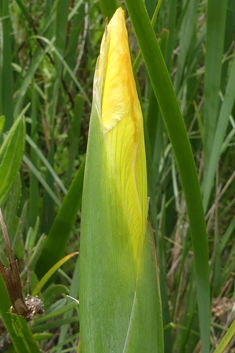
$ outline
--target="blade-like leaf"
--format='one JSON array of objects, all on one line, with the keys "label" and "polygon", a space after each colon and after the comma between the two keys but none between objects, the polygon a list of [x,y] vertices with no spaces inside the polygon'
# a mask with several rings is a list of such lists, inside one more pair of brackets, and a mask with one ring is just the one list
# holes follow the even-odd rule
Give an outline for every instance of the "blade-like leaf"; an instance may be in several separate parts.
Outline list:
[{"label": "blade-like leaf", "polygon": [[2,131],[4,126],[5,121],[5,117],[4,116],[0,116],[0,135]]},{"label": "blade-like leaf", "polygon": [[226,19],[227,1],[213,0],[208,0],[207,4],[207,23],[206,46],[205,66],[204,101],[204,120],[205,132],[204,136],[205,140],[204,165],[204,172],[207,174],[208,163],[211,155],[211,150],[214,140],[218,116],[219,98],[219,93],[221,77],[222,63],[222,57],[224,45],[224,36]]},{"label": "blade-like leaf", "polygon": [[10,141],[11,141],[14,134],[15,134],[15,130],[18,129],[18,125],[20,124],[22,119],[24,115],[28,109],[30,105],[30,102],[22,111],[21,113],[11,128],[7,135],[7,136],[3,142],[0,149],[0,159],[1,159],[3,155],[6,150],[7,145],[9,145]]},{"label": "blade-like leaf", "polygon": [[118,7],[118,1],[116,0],[111,0],[113,1],[107,0],[100,0],[100,4],[102,11],[104,19],[106,19],[106,17],[109,21]]},{"label": "blade-like leaf", "polygon": [[[156,264],[153,248],[153,241],[148,234],[143,245],[143,253],[140,259],[140,269],[137,285],[135,281],[135,269],[132,261],[130,245],[127,241],[129,234],[125,234],[121,230],[117,220],[111,209],[110,200],[116,193],[115,186],[107,183],[104,179],[106,173],[103,149],[103,133],[100,129],[99,118],[93,110],[89,133],[90,143],[88,147],[84,183],[82,217],[82,229],[80,259],[80,312],[82,333],[81,338],[81,346],[82,352],[89,352],[94,351],[101,353],[110,351],[110,342],[112,342],[112,351],[125,353],[138,352],[163,352],[162,322]],[[122,207],[116,208],[119,213]],[[119,222],[123,222],[123,218],[119,218]],[[96,323],[99,316],[99,324]]]},{"label": "blade-like leaf", "polygon": [[20,167],[22,159],[25,143],[25,121],[23,117],[19,122],[16,129],[15,128],[11,139],[7,147],[3,158],[1,163],[0,170],[0,198],[3,194],[9,188],[13,181]]},{"label": "blade-like leaf", "polygon": [[210,157],[207,170],[203,184],[203,201],[204,209],[206,212],[210,196],[213,185],[213,180],[215,175],[216,169],[221,151],[223,141],[228,124],[230,115],[234,104],[235,94],[235,57],[233,61],[223,101],[220,112],[218,121],[213,145],[211,150]]},{"label": "blade-like leaf", "polygon": [[42,288],[48,281],[55,272],[67,261],[73,256],[78,254],[78,252],[74,252],[74,253],[68,255],[63,258],[54,265],[44,276],[39,282],[32,292],[32,296],[36,296],[41,290]]},{"label": "blade-like leaf", "polygon": [[234,339],[235,331],[235,321],[234,321],[225,335],[219,344],[214,352],[215,353],[220,353],[224,352],[224,351],[231,340],[233,337]]},{"label": "blade-like leaf", "polygon": [[2,42],[4,43],[3,47],[1,44],[1,57],[0,74],[1,80],[0,85],[2,86],[0,90],[2,97],[0,97],[0,114],[4,114],[6,118],[4,130],[6,131],[10,129],[13,123],[13,79],[11,61],[12,63],[11,53],[12,47],[11,24],[11,20],[9,14],[9,0],[2,0],[0,8],[1,26],[1,32]]},{"label": "blade-like leaf", "polygon": [[71,185],[53,224],[50,231],[44,248],[40,258],[36,267],[36,272],[40,279],[55,263],[56,263],[62,258],[73,226],[79,209],[81,205],[82,192],[84,169],[84,161],[78,171]]},{"label": "blade-like leaf", "polygon": [[184,193],[186,201],[188,213],[193,247],[199,310],[199,315],[202,344],[202,353],[209,353],[210,311],[210,298],[209,277],[208,254],[207,238],[201,194],[194,161],[189,141],[183,120],[170,78],[157,41],[147,14],[144,4],[142,0],[138,0],[134,3],[130,0],[126,0],[126,4],[141,50],[163,118],[172,146],[176,160]]}]

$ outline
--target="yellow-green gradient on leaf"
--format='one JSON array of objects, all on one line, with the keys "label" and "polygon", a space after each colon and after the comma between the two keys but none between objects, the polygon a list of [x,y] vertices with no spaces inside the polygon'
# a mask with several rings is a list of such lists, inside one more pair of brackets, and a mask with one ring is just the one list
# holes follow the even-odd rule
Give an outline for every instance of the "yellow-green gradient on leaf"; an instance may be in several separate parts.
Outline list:
[{"label": "yellow-green gradient on leaf", "polygon": [[146,165],[142,114],[137,94],[136,87],[133,75],[128,43],[128,39],[123,9],[119,8],[106,28],[102,41],[99,60],[96,67],[94,87],[94,100],[99,94],[97,106],[98,107],[107,151],[107,165],[109,169],[109,177],[114,178],[116,183],[119,194],[120,202],[123,208],[123,214],[127,216],[128,229],[132,243],[134,256],[135,258],[139,248],[141,249],[146,231],[147,213],[147,192]]},{"label": "yellow-green gradient on leaf", "polygon": [[147,186],[143,123],[143,119],[137,95],[130,57],[124,13],[120,7],[116,12],[105,30],[101,45],[100,56],[97,62],[94,79],[92,111],[90,121],[83,190],[80,250],[80,290],[79,295],[80,309],[81,353],[117,353],[162,352],[162,335],[161,307],[153,239],[147,230]]}]

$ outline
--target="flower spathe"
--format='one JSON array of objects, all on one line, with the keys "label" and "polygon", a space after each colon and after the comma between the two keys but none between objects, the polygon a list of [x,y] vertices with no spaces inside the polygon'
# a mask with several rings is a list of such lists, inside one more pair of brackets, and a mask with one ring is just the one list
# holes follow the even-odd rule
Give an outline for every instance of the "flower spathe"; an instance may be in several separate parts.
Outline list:
[{"label": "flower spathe", "polygon": [[107,26],[101,43],[100,56],[97,62],[94,81],[94,101],[102,127],[105,143],[107,156],[108,176],[114,180],[117,188],[118,195],[122,209],[122,213],[126,219],[130,240],[132,245],[134,258],[136,258],[138,251],[141,251],[146,232],[147,220],[147,188],[146,165],[143,125],[143,118],[137,94],[130,56],[124,14],[123,10],[119,8]]}]

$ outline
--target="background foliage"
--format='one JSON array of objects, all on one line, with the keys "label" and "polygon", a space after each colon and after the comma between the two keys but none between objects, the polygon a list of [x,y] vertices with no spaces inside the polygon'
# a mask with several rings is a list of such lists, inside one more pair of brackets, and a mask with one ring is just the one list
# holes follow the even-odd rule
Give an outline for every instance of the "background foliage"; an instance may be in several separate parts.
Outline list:
[{"label": "background foliage", "polygon": [[[234,154],[235,130],[234,114],[235,76],[234,45],[235,0],[186,1],[162,0],[161,4],[153,0],[146,0],[145,5],[162,54],[173,85],[192,149],[203,199],[204,214],[206,219],[210,277],[201,282],[194,262],[207,264],[207,250],[201,241],[202,233],[198,230],[198,244],[196,252],[191,240],[186,202],[196,203],[194,196],[182,191],[182,174],[194,191],[195,180],[191,179],[185,150],[178,158],[175,151],[175,144],[181,145],[182,137],[174,124],[174,116],[164,114],[159,95],[164,91],[166,108],[174,109],[169,103],[174,93],[161,77],[160,67],[155,66],[156,55],[148,58],[144,44],[149,26],[148,19],[140,15],[142,1],[118,1],[49,0],[41,1],[1,0],[0,5],[0,114],[6,117],[0,119],[0,203],[8,229],[14,254],[18,258],[26,294],[26,261],[30,269],[30,285],[32,293],[38,282],[58,260],[79,249],[80,213],[83,173],[92,96],[92,83],[95,65],[104,28],[104,17],[111,17],[117,6],[122,6],[126,11],[129,40],[144,118],[150,204],[150,219],[154,230],[159,262],[165,338],[165,352],[199,352],[201,348],[199,322],[214,350],[234,319],[234,281],[235,253],[234,236],[235,220]],[[42,288],[40,294],[45,306],[46,317],[35,319],[30,328],[44,351],[77,351],[79,332],[79,315],[77,303],[66,297],[66,293],[78,299],[79,281],[79,257],[74,255]],[[197,301],[198,287],[205,298],[205,310],[209,310],[207,303],[212,302],[210,317],[203,319]],[[2,263],[7,264],[2,235],[0,241]],[[9,303],[7,299],[0,302],[1,312],[8,311]],[[21,243],[21,232],[28,255],[27,261]],[[2,324],[0,336],[5,337],[6,331]],[[227,350],[231,352],[234,347],[233,338]],[[168,129],[173,130],[174,143]],[[145,63],[139,53],[141,47]],[[179,168],[179,158],[184,172]],[[156,40],[153,36],[152,51]],[[1,284],[1,295],[5,289]],[[210,338],[208,328],[210,318]]]}]

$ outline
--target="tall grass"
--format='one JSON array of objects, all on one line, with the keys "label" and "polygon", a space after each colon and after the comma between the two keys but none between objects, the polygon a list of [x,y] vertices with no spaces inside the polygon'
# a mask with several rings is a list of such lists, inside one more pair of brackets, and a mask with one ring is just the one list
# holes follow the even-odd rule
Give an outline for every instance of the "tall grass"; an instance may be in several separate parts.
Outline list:
[{"label": "tall grass", "polygon": [[[22,273],[22,281],[26,283],[25,259],[20,238],[21,231],[28,254],[31,291],[52,266],[63,257],[79,249],[81,195],[92,95],[92,80],[106,17],[110,18],[119,5],[125,10],[138,91],[144,117],[148,178],[148,193],[150,197],[149,215],[154,232],[159,265],[165,341],[165,352],[199,352],[222,351],[227,343],[227,352],[234,347],[233,326],[228,330],[233,321],[234,295],[234,203],[234,144],[235,124],[234,120],[235,76],[234,43],[235,1],[184,1],[162,0],[160,9],[155,12],[157,4],[152,0],[101,1],[61,0],[38,2],[15,0],[3,0],[0,4],[0,114],[5,116],[5,123],[0,136],[0,203],[11,239],[14,254],[18,259]],[[65,349],[77,349],[79,330],[78,305],[64,296],[68,294],[79,299],[79,259],[73,257],[44,286],[40,294],[45,305],[46,316],[33,322],[30,329],[38,340],[38,333],[47,332],[39,344],[42,349],[61,352]],[[10,305],[6,297],[0,304],[2,320]],[[4,244],[0,237],[0,259],[7,265]],[[11,136],[22,138],[18,142],[18,155]],[[231,339],[230,343],[222,339],[227,330]],[[155,24],[149,21],[158,12]],[[5,337],[6,330],[1,328],[1,336]],[[26,136],[24,140],[24,124],[26,124]],[[0,117],[0,132],[3,121]]]}]

